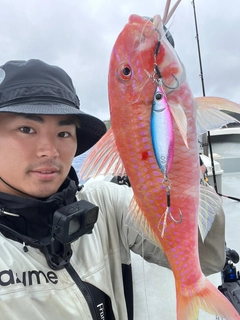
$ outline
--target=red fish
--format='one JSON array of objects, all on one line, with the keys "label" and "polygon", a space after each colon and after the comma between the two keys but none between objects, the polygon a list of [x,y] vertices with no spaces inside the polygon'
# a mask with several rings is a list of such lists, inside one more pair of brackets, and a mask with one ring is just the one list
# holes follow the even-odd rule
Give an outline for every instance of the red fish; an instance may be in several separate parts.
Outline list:
[{"label": "red fish", "polygon": [[[99,174],[122,174],[126,173],[129,177],[134,193],[128,217],[128,223],[137,228],[149,239],[161,247],[167,256],[175,277],[178,320],[194,320],[198,318],[199,308],[213,314],[218,315],[230,320],[240,319],[238,313],[227,299],[208,280],[201,271],[198,254],[198,212],[204,202],[210,208],[221,201],[214,191],[202,188],[201,193],[199,182],[200,178],[197,134],[209,129],[207,119],[201,114],[206,113],[211,116],[213,126],[220,126],[234,119],[224,114],[220,115],[219,109],[225,109],[240,112],[239,106],[227,100],[211,98],[195,100],[187,83],[184,67],[174,49],[166,38],[161,17],[156,15],[151,21],[136,15],[131,15],[128,22],[118,37],[112,51],[109,72],[109,97],[111,121],[112,127],[93,149],[81,170],[81,175],[87,177]],[[171,112],[174,135],[174,154],[171,165],[165,176],[157,161],[152,139],[151,120],[152,107],[155,91],[161,79]],[[210,211],[207,223],[209,227],[215,215]],[[209,229],[203,227],[202,232],[204,237]],[[164,143],[164,137],[160,137],[159,145]]]}]

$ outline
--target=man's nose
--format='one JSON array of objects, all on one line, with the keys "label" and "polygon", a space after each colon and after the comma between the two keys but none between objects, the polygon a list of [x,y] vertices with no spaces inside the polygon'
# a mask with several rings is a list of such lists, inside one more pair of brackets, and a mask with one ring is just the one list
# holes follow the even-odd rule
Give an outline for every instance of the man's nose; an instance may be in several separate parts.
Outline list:
[{"label": "man's nose", "polygon": [[54,140],[55,139],[48,138],[46,137],[40,141],[38,145],[38,149],[37,153],[39,157],[44,157],[55,158],[59,156],[59,152],[56,144]]}]

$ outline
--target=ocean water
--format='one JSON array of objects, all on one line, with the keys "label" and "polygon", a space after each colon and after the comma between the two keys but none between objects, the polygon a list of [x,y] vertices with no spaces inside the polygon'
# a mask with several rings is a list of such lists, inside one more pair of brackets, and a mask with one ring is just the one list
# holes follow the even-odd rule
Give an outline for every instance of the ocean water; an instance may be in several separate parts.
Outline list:
[{"label": "ocean water", "polygon": [[80,180],[80,183],[83,183],[83,179],[82,181],[79,176],[79,171],[86,157],[90,151],[89,149],[88,151],[87,151],[81,155],[78,156],[74,158],[74,159],[72,164],[77,173],[78,176]]}]

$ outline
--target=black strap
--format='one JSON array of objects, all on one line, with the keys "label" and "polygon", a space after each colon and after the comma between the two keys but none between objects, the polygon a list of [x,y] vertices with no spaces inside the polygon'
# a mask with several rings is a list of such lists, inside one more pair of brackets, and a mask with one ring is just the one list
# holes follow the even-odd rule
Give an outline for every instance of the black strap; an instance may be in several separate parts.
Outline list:
[{"label": "black strap", "polygon": [[101,319],[110,320],[115,320],[115,317],[114,317],[110,298],[103,292],[99,289],[92,285],[81,280],[81,279],[76,271],[70,263],[65,267],[71,277],[78,287],[86,300],[88,304],[93,320],[103,320]]}]

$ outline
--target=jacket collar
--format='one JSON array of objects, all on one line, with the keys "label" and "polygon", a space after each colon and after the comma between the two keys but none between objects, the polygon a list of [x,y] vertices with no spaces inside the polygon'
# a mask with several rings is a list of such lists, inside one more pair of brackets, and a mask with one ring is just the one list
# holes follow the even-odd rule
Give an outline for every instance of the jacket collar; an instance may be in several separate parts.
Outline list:
[{"label": "jacket collar", "polygon": [[[0,193],[0,211],[5,211],[19,215],[20,216],[10,216],[3,213],[0,216],[0,223],[4,224],[18,232],[26,236],[34,238],[38,240],[49,235],[52,222],[53,214],[58,208],[62,207],[74,202],[76,193],[78,189],[76,182],[68,177],[64,182],[57,193],[45,199],[34,199],[15,196],[3,193]],[[5,237],[6,236],[13,237],[3,232]]]}]

